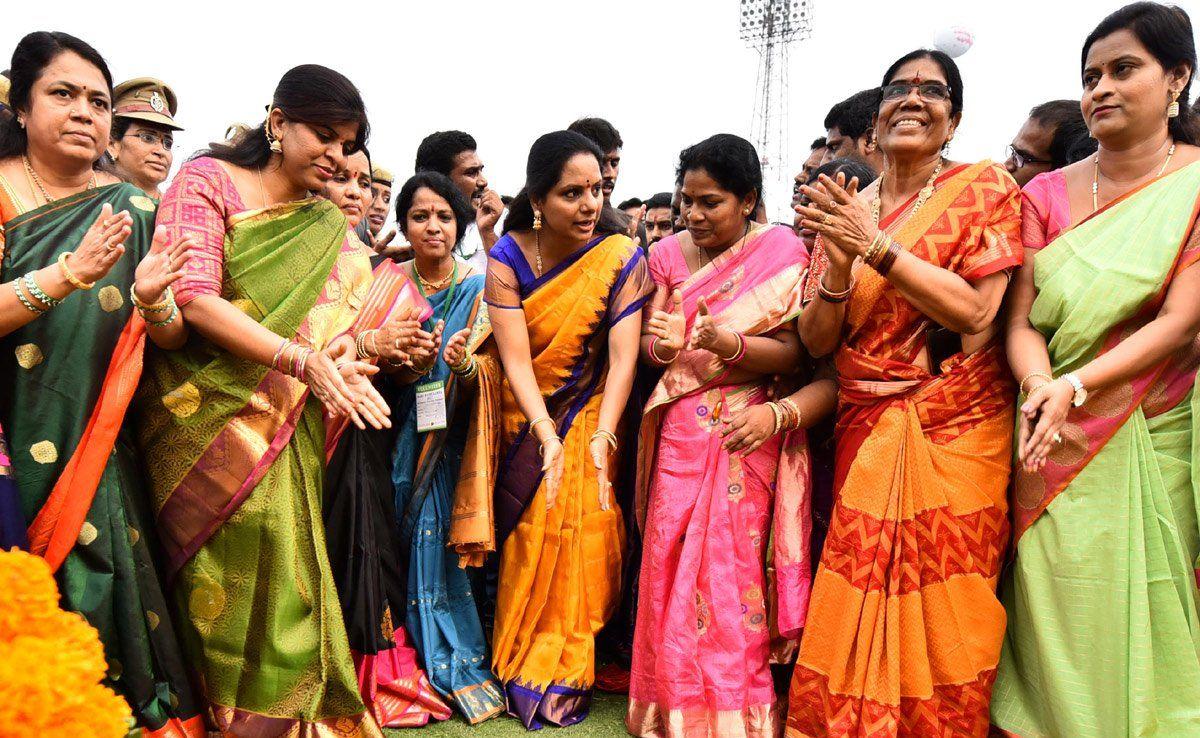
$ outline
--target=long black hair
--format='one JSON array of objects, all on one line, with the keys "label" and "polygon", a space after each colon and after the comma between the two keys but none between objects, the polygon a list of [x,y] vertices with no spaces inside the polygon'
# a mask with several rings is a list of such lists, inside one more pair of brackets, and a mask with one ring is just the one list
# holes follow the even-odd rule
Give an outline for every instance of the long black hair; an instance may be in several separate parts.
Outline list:
[{"label": "long black hair", "polygon": [[9,106],[13,114],[6,119],[0,119],[0,159],[25,154],[27,150],[28,141],[25,129],[17,123],[18,111],[28,111],[32,88],[45,69],[56,57],[65,52],[73,52],[96,67],[104,77],[111,99],[112,87],[112,76],[105,60],[92,46],[77,37],[61,32],[36,31],[25,35],[14,49],[11,61],[9,101]]},{"label": "long black hair", "polygon": [[1190,16],[1182,8],[1151,2],[1137,2],[1118,9],[1101,21],[1085,40],[1081,54],[1081,73],[1086,66],[1086,61],[1090,48],[1095,42],[1120,30],[1129,30],[1167,72],[1181,65],[1187,65],[1189,72],[1188,81],[1177,100],[1179,104],[1179,115],[1168,120],[1169,134],[1177,141],[1193,145],[1200,144],[1200,125],[1188,102],[1190,86],[1197,70],[1197,55]]},{"label": "long black hair", "polygon": [[[273,94],[271,108],[277,108],[290,120],[316,125],[329,126],[350,122],[356,123],[358,128],[354,146],[355,151],[364,148],[369,136],[369,125],[364,102],[356,86],[344,75],[327,67],[314,64],[306,64],[292,68],[282,76]],[[266,135],[267,120],[228,142],[211,144],[209,149],[197,153],[194,158],[208,156],[250,169],[260,169],[268,163],[271,153]]]},{"label": "long black hair", "polygon": [[416,193],[422,187],[427,188],[444,199],[450,206],[456,218],[456,230],[455,247],[460,244],[468,227],[475,219],[475,211],[468,199],[447,176],[435,171],[419,171],[407,180],[401,188],[396,200],[396,223],[401,232],[407,236],[407,214],[412,205]]},{"label": "long black hair", "polygon": [[[568,161],[578,154],[587,154],[595,157],[598,166],[602,166],[603,155],[598,146],[582,134],[566,130],[543,134],[532,144],[527,161],[525,184],[509,205],[509,213],[505,220],[503,233],[531,229],[534,219],[531,197],[541,199],[547,196],[558,182]],[[627,232],[620,214],[606,202],[601,208],[595,231],[596,235],[605,236]]]},{"label": "long black hair", "polygon": [[945,76],[950,93],[951,117],[958,116],[962,112],[964,104],[964,94],[962,77],[956,62],[945,52],[935,49],[916,49],[899,58],[889,66],[882,79],[881,87],[890,84],[895,75],[901,67],[911,61],[919,59],[929,59],[938,65]]}]

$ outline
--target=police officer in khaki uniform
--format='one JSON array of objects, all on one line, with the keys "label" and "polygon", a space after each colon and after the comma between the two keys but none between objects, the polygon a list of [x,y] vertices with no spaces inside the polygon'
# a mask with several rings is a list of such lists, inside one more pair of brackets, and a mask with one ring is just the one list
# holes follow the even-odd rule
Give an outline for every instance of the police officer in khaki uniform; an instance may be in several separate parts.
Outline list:
[{"label": "police officer in khaki uniform", "polygon": [[372,198],[367,211],[367,218],[372,239],[378,239],[388,216],[391,202],[394,177],[390,171],[377,165],[372,168]]},{"label": "police officer in khaki uniform", "polygon": [[111,131],[111,142],[108,149],[116,175],[140,188],[156,202],[161,198],[161,187],[168,177],[173,160],[174,131],[184,130],[174,122],[174,116],[177,110],[177,97],[170,87],[158,79],[143,77],[123,82],[114,89],[113,125]]}]

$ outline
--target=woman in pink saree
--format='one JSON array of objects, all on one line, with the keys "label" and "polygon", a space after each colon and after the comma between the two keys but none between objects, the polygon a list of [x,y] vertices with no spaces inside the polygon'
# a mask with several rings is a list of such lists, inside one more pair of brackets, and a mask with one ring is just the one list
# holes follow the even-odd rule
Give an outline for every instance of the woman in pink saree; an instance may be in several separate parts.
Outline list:
[{"label": "woman in pink saree", "polygon": [[[679,169],[689,230],[658,242],[648,265],[657,289],[643,339],[643,358],[666,369],[645,410],[639,456],[639,512],[644,538],[627,728],[637,736],[774,736],[781,727],[769,665],[773,629],[785,645],[803,626],[810,580],[809,459],[803,429],[833,408],[833,382],[815,383],[783,403],[767,403],[770,376],[795,371],[802,354],[792,323],[800,308],[800,286],[809,260],[800,240],[787,227],[759,225],[749,221],[761,192],[761,173],[754,147],[738,137],[719,134],[684,151]],[[772,588],[767,565],[772,557],[775,575]]]}]

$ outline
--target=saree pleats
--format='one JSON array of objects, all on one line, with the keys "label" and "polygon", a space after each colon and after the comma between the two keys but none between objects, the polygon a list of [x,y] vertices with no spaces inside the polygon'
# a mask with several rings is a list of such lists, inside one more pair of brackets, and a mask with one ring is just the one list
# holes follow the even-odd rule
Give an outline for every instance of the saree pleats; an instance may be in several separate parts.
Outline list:
[{"label": "saree pleats", "polygon": [[[1017,474],[1013,506],[1018,538],[1015,559],[1002,588],[1010,621],[991,708],[993,722],[1009,736],[1200,736],[1200,601],[1195,572],[1200,548],[1198,451],[1196,371],[1200,361],[1200,343],[1195,342],[1144,374],[1092,393],[1082,407],[1070,410],[1059,443],[1040,472]],[[1034,279],[1039,291],[1029,319],[1046,338],[1054,374],[1070,372],[1117,344],[1156,315],[1175,274],[1200,260],[1200,165],[1193,164],[1131,192],[1049,242],[1034,259]],[[1129,259],[1129,244],[1137,244],[1139,258]]]},{"label": "saree pleats", "polygon": [[64,609],[80,612],[99,632],[108,665],[107,684],[128,702],[140,727],[156,736],[201,736],[197,702],[187,676],[158,570],[155,532],[132,439],[125,425],[126,410],[141,369],[143,327],[126,298],[136,265],[148,248],[153,227],[153,204],[134,187],[121,184],[86,191],[12,218],[12,203],[3,203],[5,251],[0,276],[6,282],[51,264],[82,237],[106,203],[133,216],[133,232],[126,242],[127,254],[91,291],[76,293],[42,317],[0,339],[0,377],[8,391],[0,392],[0,420],[11,444],[13,477],[0,476],[0,496],[5,482],[16,481],[20,517],[30,523],[29,545],[55,568]]},{"label": "saree pleats", "polygon": [[[728,371],[709,351],[684,351],[665,371],[646,408],[639,451],[644,467],[649,469],[647,501],[627,727],[632,734],[649,738],[767,738],[778,735],[782,725],[770,665],[773,614],[793,639],[803,622],[808,586],[808,460],[802,432],[774,436],[753,452],[730,454],[724,447],[723,422],[749,406],[766,402],[766,381],[733,384],[724,378]],[[746,335],[769,335],[794,318],[800,308],[801,284],[808,259],[798,240],[787,228],[754,230],[745,243],[726,252],[694,275],[689,273],[676,237],[660,241],[651,260],[651,274],[661,290],[681,289],[688,324],[696,320],[698,300],[704,297],[719,327]],[[767,575],[767,559],[776,558],[788,591],[786,595],[773,589]],[[794,512],[773,521],[777,499]],[[773,545],[781,555],[771,557]]]},{"label": "saree pleats", "polygon": [[[535,375],[563,443],[564,473],[554,506],[547,508],[536,443],[511,392],[505,386],[501,401],[502,455],[495,502],[497,537],[502,542],[493,647],[493,670],[504,684],[509,711],[531,729],[546,723],[563,726],[578,722],[587,716],[594,676],[594,637],[611,614],[619,596],[624,524],[618,506],[602,509],[597,474],[587,446],[597,427],[607,368],[607,329],[620,320],[639,313],[649,288],[641,253],[626,237],[614,236],[596,240],[533,284],[523,299]],[[505,239],[492,252],[493,259],[506,248],[517,249],[512,239]]]},{"label": "saree pleats", "polygon": [[[301,383],[276,371],[232,356],[193,333],[181,351],[151,353],[150,373],[141,391],[143,447],[162,462],[151,466],[158,524],[174,572],[176,603],[187,623],[187,640],[217,727],[227,735],[276,734],[378,736],[380,731],[362,701],[328,556],[322,514],[326,437],[322,406]],[[228,228],[224,253],[225,295],[237,307],[268,328],[318,351],[350,327],[367,294],[371,275],[366,252],[346,238],[345,217],[327,201],[307,200],[244,214]]]},{"label": "saree pleats", "polygon": [[[994,594],[1009,535],[1007,492],[1010,468],[1014,392],[998,338],[970,355],[954,354],[930,372],[918,362],[930,322],[874,271],[861,269],[847,312],[847,337],[835,356],[841,388],[834,478],[836,497],[790,691],[786,734],[792,738],[925,736],[975,738],[988,732],[988,705],[1005,625],[1005,612]],[[911,201],[880,222],[909,253],[973,280],[1019,264],[1019,190],[1000,167],[984,162],[947,171],[922,209],[913,212]],[[822,273],[810,269],[809,285]]]},{"label": "saree pleats", "polygon": [[[454,494],[468,432],[465,404],[459,402],[471,389],[454,377],[440,354],[424,382],[446,382],[447,429],[418,433],[415,387],[402,388],[393,420],[400,429],[395,449],[392,475],[401,545],[407,560],[407,610],[406,623],[434,687],[442,697],[452,702],[470,724],[478,723],[504,711],[504,697],[490,670],[490,655],[467,570],[459,566],[459,556],[448,544]],[[465,278],[450,295],[449,289],[428,297],[434,310],[426,328],[439,319],[445,321],[444,335],[451,335],[477,322],[484,277],[480,275]]]}]

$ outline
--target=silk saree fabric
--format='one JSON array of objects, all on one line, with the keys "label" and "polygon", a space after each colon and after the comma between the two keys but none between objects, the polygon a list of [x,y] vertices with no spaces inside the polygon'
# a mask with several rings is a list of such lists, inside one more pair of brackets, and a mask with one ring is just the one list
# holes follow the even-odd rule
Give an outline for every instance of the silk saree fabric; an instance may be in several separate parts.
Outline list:
[{"label": "silk saree fabric", "polygon": [[[504,711],[503,691],[492,675],[490,654],[468,572],[459,566],[459,556],[447,546],[454,495],[469,429],[467,412],[472,386],[452,373],[440,353],[431,371],[420,382],[443,382],[448,421],[446,429],[418,432],[415,385],[401,388],[393,420],[400,430],[393,454],[392,477],[402,551],[407,562],[407,626],[422,657],[423,664],[439,694],[451,701],[469,723],[479,723]],[[428,296],[433,312],[424,326],[431,331],[438,320],[445,321],[443,336],[449,337],[474,324],[483,308],[484,275],[470,275],[452,289],[446,289]]]},{"label": "silk saree fabric", "polygon": [[[323,407],[301,382],[267,367],[235,357],[193,332],[180,351],[152,351],[140,396],[142,444],[149,458],[154,507],[190,649],[217,728],[226,735],[297,734],[327,736],[380,736],[380,731],[361,698],[328,557],[321,515],[326,437]],[[254,211],[245,211],[224,169],[210,158],[187,163],[161,203],[159,222],[173,234],[192,233],[199,242],[176,296],[184,306],[201,295],[219,294],[262,326],[319,351],[350,327],[367,296],[371,278],[368,257],[347,237],[345,217],[328,200],[308,199]]]},{"label": "silk saree fabric", "polygon": [[[873,270],[859,267],[848,307],[842,343],[835,356],[840,384],[834,511],[809,605],[808,619],[791,685],[786,733],[791,737],[982,736],[988,731],[987,707],[1004,630],[1004,611],[994,593],[1009,533],[1006,503],[1013,421],[1013,389],[998,339],[971,355],[951,355],[934,376],[919,362],[930,321]],[[952,168],[938,180],[934,194],[914,214],[911,200],[881,221],[906,251],[972,281],[1020,264],[1019,190],[1003,168],[984,162]],[[811,269],[805,291],[811,295],[824,268]],[[822,261],[824,244],[818,244],[817,263]]]},{"label": "silk saree fabric", "polygon": [[[773,436],[752,453],[731,454],[723,448],[723,421],[752,404],[765,403],[768,377],[740,384],[728,381],[729,367],[707,350],[684,351],[665,371],[646,406],[639,451],[647,489],[640,495],[645,526],[627,727],[632,734],[649,738],[770,738],[778,734],[782,723],[770,670],[771,612],[786,635],[795,638],[803,625],[811,576],[809,561],[809,459],[803,431]],[[682,291],[689,332],[697,316],[697,300],[704,298],[718,327],[748,336],[768,335],[787,325],[801,310],[801,286],[809,257],[790,228],[769,226],[756,228],[747,238],[692,275],[682,255],[686,233],[660,240],[650,258],[650,272],[660,289]],[[778,589],[772,592],[767,575],[768,558],[773,558]]]},{"label": "silk saree fabric", "polygon": [[125,243],[126,253],[92,290],[73,292],[58,306],[0,340],[0,423],[8,434],[21,518],[29,522],[29,549],[45,558],[55,570],[64,608],[79,612],[99,631],[108,664],[108,684],[128,701],[140,726],[150,735],[194,736],[203,734],[197,703],[188,680],[155,560],[154,529],[127,413],[141,370],[146,328],[127,298],[137,264],[149,248],[153,230],[154,204],[132,185],[116,184],[91,189],[27,211],[9,183],[0,179],[0,210],[3,214],[3,260],[0,264],[0,281],[9,282],[54,263],[60,253],[75,249],[106,203],[133,216],[132,233]]},{"label": "silk saree fabric", "polygon": [[[551,417],[564,444],[564,473],[555,505],[547,510],[538,444],[506,383],[498,391],[484,384],[501,378],[490,366],[480,371],[480,403],[499,400],[492,418],[498,422],[499,465],[494,471],[470,466],[461,477],[495,479],[494,509],[487,511],[475,501],[474,511],[492,515],[496,543],[476,540],[466,549],[469,555],[490,544],[501,547],[499,587],[492,647],[494,672],[504,685],[509,711],[531,730],[549,724],[564,726],[583,721],[589,710],[594,673],[594,637],[611,614],[619,596],[623,525],[618,506],[601,509],[596,472],[587,447],[596,428],[607,373],[609,329],[623,319],[637,319],[651,287],[642,253],[625,235],[596,238],[538,277],[513,239],[506,236],[492,248],[485,293],[489,311],[522,308],[528,328],[533,369]],[[468,460],[489,462],[469,438]],[[454,545],[465,546],[461,527],[452,534]],[[460,483],[458,495],[470,491]]]},{"label": "silk saree fabric", "polygon": [[[421,666],[404,619],[407,599],[398,532],[395,520],[390,460],[397,433],[396,427],[359,429],[341,416],[327,420],[326,451],[330,453],[326,474],[323,512],[330,563],[355,664],[360,693],[370,713],[382,728],[417,727],[450,717],[450,709],[438,696]],[[350,331],[355,334],[382,327],[392,316],[416,311],[417,318],[432,311],[402,268],[390,259],[382,261],[373,271],[370,289]],[[382,372],[373,377],[378,391],[393,405],[398,389],[391,374]],[[348,234],[365,256],[371,254],[352,231]]]},{"label": "silk saree fabric", "polygon": [[[1171,736],[1200,735],[1200,602],[1195,573],[1200,544],[1197,518],[1200,484],[1196,381],[1200,344],[1196,341],[1132,380],[1095,390],[1081,407],[1072,409],[1045,467],[1036,473],[1016,472],[1014,489],[1015,559],[1002,587],[1009,623],[992,705],[992,721],[1008,735]],[[1044,215],[1069,210],[1065,188],[1036,180],[1026,188],[1026,247],[1038,250],[1032,266],[1038,292],[1029,321],[1045,336],[1054,375],[1072,372],[1109,350],[1156,317],[1175,275],[1200,260],[1200,164],[1193,163],[1127,194],[1054,237],[1054,222]]]}]

